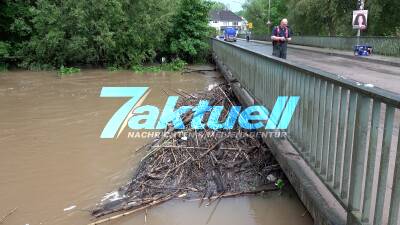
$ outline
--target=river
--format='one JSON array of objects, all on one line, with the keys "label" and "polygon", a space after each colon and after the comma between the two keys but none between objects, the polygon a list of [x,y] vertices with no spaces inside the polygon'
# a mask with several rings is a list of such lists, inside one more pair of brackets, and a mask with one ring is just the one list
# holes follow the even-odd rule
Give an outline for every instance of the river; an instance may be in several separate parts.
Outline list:
[{"label": "river", "polygon": [[[114,112],[128,99],[124,98],[99,98],[102,86],[146,86],[151,88],[151,92],[146,101],[153,105],[163,105],[167,95],[176,95],[175,90],[182,89],[188,91],[203,90],[220,79],[218,72],[180,74],[175,73],[137,74],[127,71],[112,72],[96,69],[85,69],[80,73],[66,77],[60,78],[53,72],[12,71],[0,73],[0,219],[13,209],[17,208],[15,212],[4,220],[4,225],[37,225],[41,224],[56,225],[84,225],[92,222],[88,210],[92,207],[108,192],[115,190],[127,182],[143,153],[135,150],[146,143],[147,139],[129,138],[123,132],[118,139],[105,140],[100,138],[101,131]],[[312,224],[311,218],[293,191],[288,190],[282,193],[269,193],[264,196],[241,197],[221,200],[218,205],[200,206],[198,202],[175,200],[150,209],[145,217],[145,212],[135,214],[107,224],[120,225],[144,224],[146,219],[146,224],[206,224],[231,225],[235,224],[308,225]]]}]

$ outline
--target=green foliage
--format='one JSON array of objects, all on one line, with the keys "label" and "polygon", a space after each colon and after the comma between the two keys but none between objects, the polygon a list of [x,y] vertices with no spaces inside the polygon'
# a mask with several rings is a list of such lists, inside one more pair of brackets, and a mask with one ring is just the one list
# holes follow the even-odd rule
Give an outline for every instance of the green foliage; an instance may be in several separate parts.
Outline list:
[{"label": "green foliage", "polygon": [[109,66],[108,68],[107,66],[107,70],[110,72],[113,72],[121,70],[122,69],[116,66]]},{"label": "green foliage", "polygon": [[[253,34],[263,34],[272,32],[268,28],[267,24],[268,20],[268,1],[264,0],[247,0],[243,7],[244,10],[243,15],[248,21],[253,23],[253,31],[252,29]],[[271,9],[270,20],[273,24],[269,27],[272,31],[273,26],[279,24],[280,20],[286,17],[288,10],[284,1],[282,0],[271,0]]]},{"label": "green foliage", "polygon": [[186,67],[187,63],[179,58],[174,60],[169,63],[165,63],[161,65],[161,70],[166,71],[181,71]]},{"label": "green foliage", "polygon": [[324,0],[288,0],[288,8],[290,9],[288,17],[291,24],[296,33],[303,35],[334,35],[352,32],[351,22],[352,12],[356,4],[354,0],[350,1],[332,0],[328,1]]},{"label": "green foliage", "polygon": [[176,59],[168,63],[160,64],[162,65],[153,66],[133,65],[131,68],[131,70],[137,73],[157,73],[163,71],[167,71],[172,72],[181,71],[184,69],[187,64],[186,62],[180,59]]},{"label": "green foliage", "polygon": [[8,58],[10,54],[9,55],[10,48],[10,44],[6,43],[7,42],[0,41],[0,72],[8,71],[7,70],[8,64],[6,63],[7,59]]},{"label": "green foliage", "polygon": [[10,52],[10,44],[6,43],[7,42],[0,41],[0,62],[4,60],[6,60],[4,59],[10,56],[9,50]]},{"label": "green foliage", "polygon": [[7,41],[13,45],[22,41],[27,40],[32,32],[31,26],[30,22],[31,16],[29,8],[35,4],[36,0],[7,0],[3,1],[0,1],[0,41]]},{"label": "green foliage", "polygon": [[[271,0],[271,16],[272,26],[277,26],[282,18],[288,18],[289,24],[296,35],[329,35],[350,36],[355,35],[356,31],[352,29],[351,23],[352,17],[352,11],[356,9],[357,0],[350,0],[348,1],[338,0]],[[396,0],[369,0],[365,2],[365,9],[369,10],[368,21],[368,29],[362,32],[363,35],[378,36],[399,36],[400,10],[400,1]],[[253,22],[254,26],[253,33],[258,34],[271,33],[269,29],[267,33],[268,9],[268,1],[264,0],[247,0],[243,7],[244,9],[244,16],[248,21]]]},{"label": "green foliage", "polygon": [[2,72],[6,72],[8,69],[8,65],[5,63],[0,62],[0,74]]},{"label": "green foliage", "polygon": [[172,1],[162,0],[90,0],[82,1],[68,0],[62,1],[38,0],[36,6],[31,8],[33,29],[35,33],[18,53],[23,59],[21,66],[29,68],[38,64],[48,64],[57,68],[63,65],[89,64],[100,65],[110,64],[119,67],[127,67],[132,64],[138,64],[148,61],[152,61],[170,29],[170,19],[172,15],[168,10],[167,4]]},{"label": "green foliage", "polygon": [[[139,65],[153,63],[156,57],[163,56],[174,58],[178,57],[188,61],[205,58],[209,50],[208,38],[210,29],[208,25],[208,12],[212,4],[203,0],[87,0],[83,1],[69,0],[58,1],[50,0],[6,0],[0,2],[0,59],[6,55],[17,59],[20,67],[36,70],[53,69],[63,66],[78,66],[87,64],[101,66],[113,65],[111,70],[128,68],[132,65]],[[6,49],[4,43],[9,43]]]},{"label": "green foliage", "polygon": [[135,65],[131,67],[131,70],[136,73],[156,73],[161,72],[161,67],[159,66],[147,66],[139,65]]},{"label": "green foliage", "polygon": [[369,9],[368,22],[368,28],[365,33],[368,35],[373,35],[400,36],[397,34],[400,22],[400,1],[396,0],[369,0],[365,2],[365,9]]},{"label": "green foliage", "polygon": [[225,10],[229,8],[223,3],[219,2],[218,2],[211,2],[211,10]]},{"label": "green foliage", "polygon": [[280,189],[282,189],[284,186],[285,185],[283,180],[282,179],[278,179],[275,183],[276,187]]},{"label": "green foliage", "polygon": [[58,73],[60,76],[64,76],[73,74],[78,73],[81,71],[79,68],[71,67],[67,67],[61,66],[58,72]]},{"label": "green foliage", "polygon": [[193,62],[200,58],[204,57],[208,52],[209,49],[208,38],[211,34],[212,30],[208,25],[208,13],[211,7],[211,3],[203,0],[181,0],[177,13],[173,18],[172,23],[173,23],[173,27],[168,39],[169,53],[182,59],[188,62]]}]

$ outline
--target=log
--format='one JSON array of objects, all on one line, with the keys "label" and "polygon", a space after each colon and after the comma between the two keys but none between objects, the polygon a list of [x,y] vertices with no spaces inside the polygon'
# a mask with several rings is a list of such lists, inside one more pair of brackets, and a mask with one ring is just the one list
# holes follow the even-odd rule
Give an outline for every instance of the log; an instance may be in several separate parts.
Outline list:
[{"label": "log", "polygon": [[13,209],[8,213],[0,219],[0,224],[4,224],[3,223],[6,219],[8,217],[14,213],[17,209],[17,207]]},{"label": "log", "polygon": [[153,202],[147,205],[143,206],[139,208],[134,209],[121,214],[116,215],[103,219],[99,220],[89,224],[87,225],[96,225],[100,224],[117,219],[134,213],[147,209],[150,207],[154,206],[167,201],[173,198],[174,196],[175,195],[170,195],[164,198]]}]

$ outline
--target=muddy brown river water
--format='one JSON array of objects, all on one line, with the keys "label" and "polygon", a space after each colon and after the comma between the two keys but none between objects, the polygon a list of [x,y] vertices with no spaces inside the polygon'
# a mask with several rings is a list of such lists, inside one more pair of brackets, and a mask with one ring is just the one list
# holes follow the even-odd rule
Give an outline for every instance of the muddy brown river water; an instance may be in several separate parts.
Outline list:
[{"label": "muddy brown river water", "polygon": [[[203,90],[210,84],[217,82],[218,74],[213,72],[207,74],[193,73],[185,75],[178,73],[136,74],[128,71],[110,72],[103,70],[83,70],[81,73],[59,79],[54,72],[11,71],[0,74],[0,219],[14,208],[18,209],[4,221],[3,225],[84,225],[92,222],[88,210],[98,202],[107,192],[111,192],[127,182],[142,155],[136,152],[137,148],[146,143],[147,139],[129,138],[123,132],[118,139],[106,140],[100,139],[100,134],[107,121],[126,99],[122,98],[99,98],[100,91],[103,86],[149,86],[152,90],[146,101],[150,104],[162,106],[167,96],[165,92],[171,95],[176,95],[173,90],[184,89],[188,91]],[[302,225],[312,225],[312,220],[293,191],[287,191],[282,194],[269,193],[262,197],[255,196],[224,199],[216,206],[200,207],[198,202],[174,200],[153,208],[147,211],[146,222],[144,212],[135,214],[107,224],[119,225],[150,224],[206,224],[231,225],[235,224]]]}]

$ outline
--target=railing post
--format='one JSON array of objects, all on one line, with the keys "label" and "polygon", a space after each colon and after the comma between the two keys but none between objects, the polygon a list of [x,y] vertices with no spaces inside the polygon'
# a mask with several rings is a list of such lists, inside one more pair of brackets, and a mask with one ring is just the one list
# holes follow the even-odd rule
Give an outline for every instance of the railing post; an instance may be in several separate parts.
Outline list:
[{"label": "railing post", "polygon": [[392,197],[390,205],[389,218],[388,225],[398,225],[399,218],[400,200],[400,135],[399,133],[398,139],[396,157],[395,164],[395,168],[393,180],[392,191]]},{"label": "railing post", "polygon": [[371,129],[369,137],[370,137],[369,144],[368,156],[367,161],[367,169],[365,182],[364,195],[362,214],[362,219],[361,217],[362,222],[368,223],[370,218],[370,214],[372,199],[372,191],[376,164],[376,153],[377,149],[378,135],[380,120],[381,106],[381,102],[374,100],[373,102],[371,124]]},{"label": "railing post", "polygon": [[384,208],[384,203],[386,195],[387,183],[389,164],[390,149],[392,140],[392,136],[394,119],[394,114],[395,110],[391,105],[386,105],[386,109],[384,129],[382,149],[380,164],[379,175],[378,183],[377,196],[375,211],[373,224],[378,225],[382,224],[382,220]]},{"label": "railing post", "polygon": [[364,168],[367,142],[368,126],[370,106],[370,98],[360,95],[357,104],[355,127],[354,141],[352,158],[351,163],[351,170],[348,207],[348,214],[355,214],[359,217],[361,209],[361,199],[363,190],[362,186],[364,175]]}]

